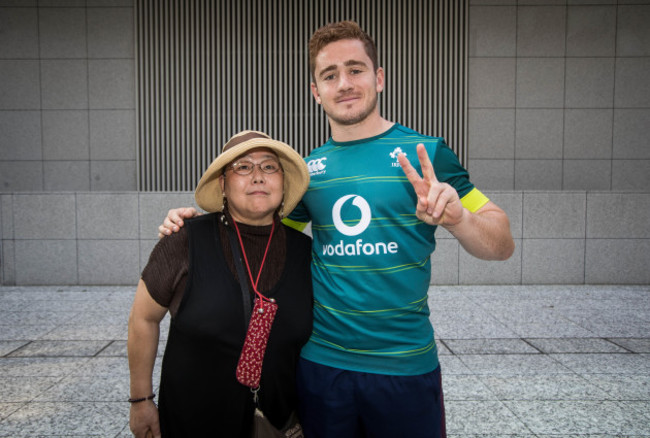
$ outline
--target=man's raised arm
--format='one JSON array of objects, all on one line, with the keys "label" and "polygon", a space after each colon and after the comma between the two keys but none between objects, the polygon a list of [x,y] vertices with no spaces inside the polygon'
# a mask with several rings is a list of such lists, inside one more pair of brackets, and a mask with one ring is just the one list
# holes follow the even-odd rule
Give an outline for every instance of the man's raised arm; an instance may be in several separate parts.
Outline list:
[{"label": "man's raised arm", "polygon": [[433,167],[423,144],[419,144],[416,149],[423,175],[421,177],[402,153],[398,157],[399,163],[417,195],[416,217],[429,225],[438,225],[443,227],[456,237],[466,251],[476,257],[487,260],[507,260],[514,251],[514,242],[511,234],[508,217],[505,212],[490,200],[474,213],[464,207],[455,189],[450,184],[438,182]]}]

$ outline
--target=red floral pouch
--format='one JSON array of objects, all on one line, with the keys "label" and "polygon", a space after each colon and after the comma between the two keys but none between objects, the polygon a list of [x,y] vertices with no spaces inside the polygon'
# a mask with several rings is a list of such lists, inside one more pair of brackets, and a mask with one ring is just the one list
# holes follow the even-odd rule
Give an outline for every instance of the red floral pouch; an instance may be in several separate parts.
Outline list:
[{"label": "red floral pouch", "polygon": [[278,306],[274,301],[268,301],[256,297],[255,302],[244,343],[236,371],[237,380],[244,385],[254,389],[259,388],[263,360],[272,324],[277,311]]}]

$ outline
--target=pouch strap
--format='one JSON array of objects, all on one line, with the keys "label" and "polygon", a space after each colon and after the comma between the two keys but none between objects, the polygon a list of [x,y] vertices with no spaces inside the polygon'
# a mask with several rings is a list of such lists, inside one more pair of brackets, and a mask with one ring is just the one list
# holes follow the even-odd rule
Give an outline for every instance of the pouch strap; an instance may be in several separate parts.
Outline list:
[{"label": "pouch strap", "polygon": [[250,298],[250,292],[247,287],[246,274],[243,265],[242,256],[237,238],[233,229],[224,214],[221,219],[224,224],[227,231],[234,262],[236,268],[240,286],[241,287],[244,310],[244,317],[245,329],[248,329],[248,327],[252,311],[252,306]]}]

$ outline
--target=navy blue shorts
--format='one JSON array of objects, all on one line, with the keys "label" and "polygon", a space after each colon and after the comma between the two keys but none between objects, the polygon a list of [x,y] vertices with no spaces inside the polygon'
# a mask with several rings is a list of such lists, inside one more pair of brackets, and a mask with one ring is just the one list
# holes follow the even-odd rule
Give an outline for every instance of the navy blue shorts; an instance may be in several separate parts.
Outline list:
[{"label": "navy blue shorts", "polygon": [[440,368],[424,375],[410,376],[400,376],[376,374],[343,370],[322,365],[300,358],[297,376],[300,420],[307,438],[397,438],[401,437],[416,438],[446,438],[444,404]]}]

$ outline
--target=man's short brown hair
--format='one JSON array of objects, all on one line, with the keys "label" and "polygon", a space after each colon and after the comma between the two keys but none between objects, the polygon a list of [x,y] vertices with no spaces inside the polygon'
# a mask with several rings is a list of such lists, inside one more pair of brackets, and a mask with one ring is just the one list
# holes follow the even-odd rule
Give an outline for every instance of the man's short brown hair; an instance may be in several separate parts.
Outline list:
[{"label": "man's short brown hair", "polygon": [[334,42],[345,39],[353,39],[361,41],[364,45],[366,53],[372,62],[374,71],[376,71],[378,67],[377,50],[374,40],[364,31],[360,27],[355,21],[341,21],[339,22],[331,23],[323,26],[314,32],[309,42],[309,63],[312,80],[315,80],[315,68],[316,58],[319,52],[327,45]]}]

